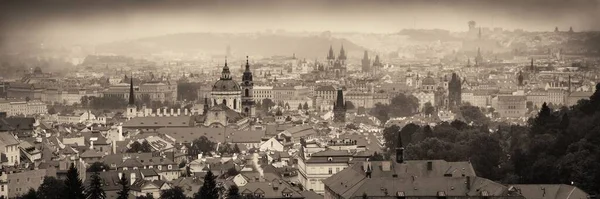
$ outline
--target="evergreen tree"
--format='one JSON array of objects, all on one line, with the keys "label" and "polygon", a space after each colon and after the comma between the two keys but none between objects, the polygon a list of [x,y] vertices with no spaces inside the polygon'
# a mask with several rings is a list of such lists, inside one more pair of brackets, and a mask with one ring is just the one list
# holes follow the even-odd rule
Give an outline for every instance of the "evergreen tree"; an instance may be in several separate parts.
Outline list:
[{"label": "evergreen tree", "polygon": [[241,198],[241,196],[239,192],[239,188],[235,185],[234,185],[230,187],[228,191],[228,199],[237,199]]},{"label": "evergreen tree", "polygon": [[147,153],[152,152],[152,148],[148,141],[144,140],[141,147],[142,151],[143,152]]},{"label": "evergreen tree", "polygon": [[219,196],[219,191],[216,186],[216,182],[215,180],[216,178],[210,170],[206,173],[206,174],[204,178],[204,183],[202,187],[200,188],[199,192],[196,193],[194,197],[196,199],[218,198]]},{"label": "evergreen tree", "polygon": [[233,153],[237,153],[237,154],[241,153],[241,151],[238,146],[237,143],[234,145],[233,152]]},{"label": "evergreen tree", "polygon": [[298,110],[302,110],[302,104],[300,102],[298,105],[298,109],[297,107]]},{"label": "evergreen tree", "polygon": [[177,186],[173,187],[173,188],[161,191],[161,199],[186,199],[186,197],[184,191],[181,187]]},{"label": "evergreen tree", "polygon": [[309,108],[308,104],[306,101],[303,106],[304,111],[305,110],[308,110]]},{"label": "evergreen tree", "polygon": [[90,184],[87,190],[86,194],[86,198],[91,199],[105,199],[106,197],[106,195],[103,189],[102,188],[102,184],[103,184],[98,172],[95,172],[91,175],[90,180]]},{"label": "evergreen tree", "polygon": [[65,190],[65,186],[64,182],[54,177],[51,177],[45,176],[43,182],[38,189],[37,194],[37,198],[42,199],[59,199],[63,198],[61,196],[64,190]]},{"label": "evergreen tree", "polygon": [[79,172],[78,171],[74,166],[74,164],[71,164],[71,166],[67,172],[67,178],[65,182],[66,188],[64,194],[65,194],[63,198],[68,199],[85,199],[84,188],[83,184],[79,176]]},{"label": "evergreen tree", "polygon": [[118,193],[118,195],[117,199],[128,199],[129,197],[129,192],[130,188],[129,187],[129,183],[125,175],[122,175],[119,181],[120,186],[121,184],[121,189]]}]

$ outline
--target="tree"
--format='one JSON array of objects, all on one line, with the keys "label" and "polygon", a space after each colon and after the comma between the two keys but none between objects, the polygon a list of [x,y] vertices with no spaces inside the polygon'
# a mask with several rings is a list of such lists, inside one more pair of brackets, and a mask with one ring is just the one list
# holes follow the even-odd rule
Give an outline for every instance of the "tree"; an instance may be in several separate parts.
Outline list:
[{"label": "tree", "polygon": [[215,180],[216,178],[210,170],[206,173],[206,174],[204,178],[204,184],[196,194],[194,194],[194,198],[196,199],[217,198],[219,197],[219,191],[216,186],[216,182]]},{"label": "tree", "polygon": [[262,107],[264,112],[268,112],[274,105],[275,107],[275,103],[270,99],[266,98],[262,100]]},{"label": "tree", "polygon": [[302,110],[302,105],[303,104],[299,103],[297,109],[298,110]]},{"label": "tree", "polygon": [[235,176],[239,174],[239,171],[234,167],[232,167],[227,170],[227,175],[230,176]]},{"label": "tree", "polygon": [[24,195],[16,198],[20,199],[38,199],[37,196],[36,191],[32,188],[30,188],[28,192]]},{"label": "tree", "polygon": [[148,193],[144,196],[137,196],[136,199],[154,199],[154,196],[152,194]]},{"label": "tree", "polygon": [[228,191],[228,197],[226,198],[231,199],[239,199],[241,196],[239,192],[239,188],[235,184],[231,186]]},{"label": "tree", "polygon": [[129,187],[129,183],[125,175],[122,175],[119,181],[118,182],[121,187],[121,190],[117,193],[118,195],[117,199],[128,199],[129,197],[129,192],[130,188]]},{"label": "tree", "polygon": [[187,199],[186,195],[185,195],[184,191],[181,187],[177,186],[174,187],[170,189],[164,190],[161,191],[161,199]]},{"label": "tree", "polygon": [[428,103],[425,103],[423,109],[423,113],[425,113],[427,115],[432,115],[434,113],[435,109],[430,102],[426,102]]},{"label": "tree", "polygon": [[86,198],[89,199],[104,199],[106,198],[106,194],[102,187],[103,185],[102,179],[100,177],[98,172],[94,172],[90,177],[90,184],[86,192]]},{"label": "tree", "polygon": [[106,164],[102,162],[93,162],[87,169],[88,172],[100,172],[104,170],[108,170],[110,167]]},{"label": "tree", "polygon": [[307,102],[305,102],[303,106],[304,111],[305,110],[308,110],[309,108],[309,106]]},{"label": "tree", "polygon": [[388,106],[380,103],[377,103],[370,111],[370,115],[371,115],[377,118],[383,124],[385,124],[390,117],[389,114]]},{"label": "tree", "polygon": [[215,151],[216,144],[208,139],[207,137],[203,136],[201,136],[201,137],[194,140],[188,150],[188,155],[193,157],[197,157],[199,153],[200,154],[204,154],[207,155],[211,153],[209,152]]},{"label": "tree", "polygon": [[56,107],[50,107],[52,108],[48,109],[48,113],[49,115],[53,115],[57,113],[56,109],[54,108]]},{"label": "tree", "polygon": [[86,198],[84,194],[84,187],[80,177],[79,178],[79,173],[74,164],[71,164],[71,167],[68,169],[67,174],[67,178],[65,181],[66,188],[64,194],[64,198],[69,199],[84,199]]},{"label": "tree", "polygon": [[46,176],[38,189],[37,194],[37,198],[42,199],[61,199],[65,188],[65,186],[64,182],[54,177],[48,176]]},{"label": "tree", "polygon": [[141,151],[147,153],[152,152],[152,147],[147,140],[144,140],[142,143],[141,149],[143,150]]},{"label": "tree", "polygon": [[234,144],[233,151],[233,153],[240,154],[241,152],[241,151],[238,146],[237,144],[238,143]]},{"label": "tree", "polygon": [[481,125],[486,124],[489,122],[489,118],[488,118],[483,114],[479,108],[474,106],[468,105],[460,107],[460,114],[464,120],[464,121],[468,123],[472,123],[476,125]]},{"label": "tree", "polygon": [[362,199],[368,199],[368,196],[365,192],[364,194],[363,192]]}]

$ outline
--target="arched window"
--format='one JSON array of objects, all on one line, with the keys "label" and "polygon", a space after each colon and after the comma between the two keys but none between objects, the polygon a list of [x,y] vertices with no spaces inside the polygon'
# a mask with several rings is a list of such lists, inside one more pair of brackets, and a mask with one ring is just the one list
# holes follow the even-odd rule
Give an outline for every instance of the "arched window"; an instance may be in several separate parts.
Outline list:
[{"label": "arched window", "polygon": [[227,105],[227,100],[225,99],[223,99],[222,103],[225,105]]},{"label": "arched window", "polygon": [[234,99],[233,102],[233,109],[237,109],[237,99]]},{"label": "arched window", "polygon": [[245,113],[249,113],[249,109],[246,107],[244,111]]},{"label": "arched window", "polygon": [[249,97],[249,89],[245,89],[245,96],[248,97]]}]

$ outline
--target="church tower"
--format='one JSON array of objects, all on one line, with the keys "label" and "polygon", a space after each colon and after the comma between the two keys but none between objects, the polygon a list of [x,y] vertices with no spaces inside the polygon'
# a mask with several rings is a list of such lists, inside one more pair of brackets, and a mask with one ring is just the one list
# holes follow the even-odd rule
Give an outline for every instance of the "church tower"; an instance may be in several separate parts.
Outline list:
[{"label": "church tower", "polygon": [[523,71],[519,71],[517,79],[518,85],[519,88],[523,86],[524,86],[524,82],[523,84],[524,78],[522,72]]},{"label": "church tower", "polygon": [[371,65],[368,55],[368,53],[365,49],[364,54],[362,61],[362,72],[366,73],[370,72]]},{"label": "church tower", "polygon": [[327,58],[329,66],[328,64],[328,68],[329,67],[333,66],[335,59],[335,57],[332,46],[330,44],[330,47]]},{"label": "church tower", "polygon": [[340,62],[342,66],[345,66],[345,62],[347,58],[343,45],[342,44],[340,51],[340,55],[339,53],[338,59]]},{"label": "church tower", "polygon": [[336,102],[335,102],[333,111],[334,113],[334,122],[337,123],[345,123],[346,112],[346,108],[345,103],[343,96],[343,91],[340,87],[337,91],[337,97]]},{"label": "church tower", "polygon": [[133,82],[133,78],[130,78],[130,85],[129,100],[126,113],[125,116],[129,119],[130,119],[136,116],[137,112],[135,103],[135,99]]},{"label": "church tower", "polygon": [[481,54],[481,50],[479,47],[477,50],[477,55],[475,59],[475,66],[479,66],[479,63],[480,65],[483,61],[483,58]]},{"label": "church tower", "polygon": [[399,133],[398,136],[396,150],[395,148],[396,154],[396,163],[400,164],[403,163],[404,163],[404,149],[402,141],[401,133]]},{"label": "church tower", "polygon": [[245,70],[243,74],[241,87],[242,91],[242,98],[241,96],[242,103],[242,107],[243,115],[244,113],[247,117],[251,117],[251,118],[255,116],[255,109],[254,104],[255,104],[253,96],[253,79],[247,55],[246,65],[245,66]]}]

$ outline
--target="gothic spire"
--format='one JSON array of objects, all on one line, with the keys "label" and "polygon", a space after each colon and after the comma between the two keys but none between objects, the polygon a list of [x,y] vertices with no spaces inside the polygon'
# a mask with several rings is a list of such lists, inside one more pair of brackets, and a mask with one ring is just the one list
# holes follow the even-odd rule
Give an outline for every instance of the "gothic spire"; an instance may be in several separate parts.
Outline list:
[{"label": "gothic spire", "polygon": [[346,60],[347,57],[346,56],[345,49],[344,51],[343,43],[341,46],[340,53],[338,57],[339,60]]},{"label": "gothic spire", "polygon": [[327,58],[329,60],[334,60],[335,58],[335,57],[332,46],[331,44],[330,47],[329,52]]},{"label": "gothic spire", "polygon": [[134,87],[133,84],[133,78],[130,78],[130,88],[129,97],[129,101],[128,105],[132,106],[135,105]]},{"label": "gothic spire", "polygon": [[225,60],[225,64],[223,68],[222,73],[221,80],[229,80],[231,79],[230,72],[229,68],[227,64],[227,57]]}]

